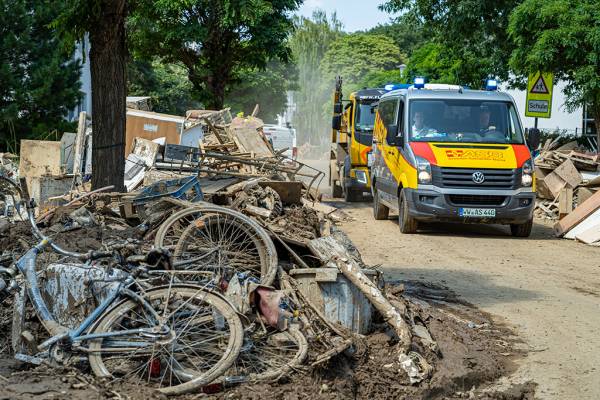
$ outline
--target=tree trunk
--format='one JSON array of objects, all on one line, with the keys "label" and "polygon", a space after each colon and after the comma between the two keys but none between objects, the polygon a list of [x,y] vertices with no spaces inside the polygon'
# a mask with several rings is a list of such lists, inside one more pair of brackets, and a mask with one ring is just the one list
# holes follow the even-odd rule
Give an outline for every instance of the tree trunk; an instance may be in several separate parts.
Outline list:
[{"label": "tree trunk", "polygon": [[92,189],[113,185],[116,191],[124,191],[126,100],[126,60],[127,54],[125,36],[126,0],[103,0],[98,18],[94,26],[94,30],[90,32],[90,59],[92,90],[92,118],[93,140],[92,165]]},{"label": "tree trunk", "polygon": [[207,102],[206,107],[207,109],[220,110],[223,108],[225,95],[225,87],[228,80],[228,75],[223,72],[217,72],[207,77],[207,88],[211,95],[211,100]]}]

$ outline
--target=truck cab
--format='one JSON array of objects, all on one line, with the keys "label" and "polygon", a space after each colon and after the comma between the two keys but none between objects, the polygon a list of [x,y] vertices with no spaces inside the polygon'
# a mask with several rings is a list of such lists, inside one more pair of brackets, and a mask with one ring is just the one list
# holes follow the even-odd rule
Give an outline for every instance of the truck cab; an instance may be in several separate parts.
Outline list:
[{"label": "truck cab", "polygon": [[510,95],[493,90],[469,90],[453,85],[423,85],[392,91],[382,96],[377,107],[373,140],[373,161],[371,169],[374,219],[387,219],[390,209],[398,211],[401,233],[415,233],[421,221],[444,221],[508,224],[514,236],[526,237],[531,233],[535,200],[535,184],[533,162],[514,101]]},{"label": "truck cab", "polygon": [[348,101],[342,100],[341,78],[337,78],[334,96],[334,110],[331,139],[332,145],[330,153],[330,183],[333,193],[333,197],[342,197],[349,202],[362,200],[365,192],[371,193],[370,170],[370,165],[373,135],[375,120],[375,104],[386,91],[380,88],[370,89],[364,89],[351,93]]}]

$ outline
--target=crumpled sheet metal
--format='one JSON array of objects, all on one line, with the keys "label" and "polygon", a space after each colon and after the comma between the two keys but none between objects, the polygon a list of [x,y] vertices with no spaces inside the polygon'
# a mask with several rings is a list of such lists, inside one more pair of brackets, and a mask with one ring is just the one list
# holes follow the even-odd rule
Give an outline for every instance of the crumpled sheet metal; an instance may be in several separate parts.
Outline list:
[{"label": "crumpled sheet metal", "polygon": [[400,365],[408,375],[411,384],[418,383],[425,379],[429,377],[433,371],[433,367],[419,354],[415,352],[410,352],[407,354],[400,354],[399,359]]}]

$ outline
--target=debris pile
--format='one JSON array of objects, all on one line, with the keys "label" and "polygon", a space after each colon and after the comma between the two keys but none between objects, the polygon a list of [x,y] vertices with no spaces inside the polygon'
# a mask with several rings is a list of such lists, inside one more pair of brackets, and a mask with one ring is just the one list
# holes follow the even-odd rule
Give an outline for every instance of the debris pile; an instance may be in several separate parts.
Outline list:
[{"label": "debris pile", "polygon": [[[154,289],[166,291],[165,314],[171,287],[195,287],[225,300],[225,306],[236,308],[227,318],[213,310],[197,324],[213,322],[222,346],[226,325],[230,327],[229,344],[240,334],[240,343],[225,354],[230,360],[194,389],[209,393],[244,383],[230,390],[236,398],[252,397],[241,388],[276,382],[282,391],[291,384],[308,395],[316,393],[302,386],[317,388],[325,392],[344,397],[358,388],[363,398],[409,396],[440,389],[451,395],[465,388],[435,376],[439,368],[446,380],[487,382],[497,378],[504,367],[503,353],[512,354],[511,345],[497,346],[497,335],[507,336],[508,332],[479,330],[492,322],[463,304],[451,305],[445,296],[418,297],[400,285],[386,285],[380,272],[365,265],[355,247],[335,225],[346,216],[334,207],[321,203],[317,188],[323,173],[281,155],[262,134],[262,121],[254,117],[232,119],[228,111],[189,111],[185,119],[203,127],[203,137],[197,147],[170,143],[164,138],[133,137],[124,175],[128,193],[116,193],[109,187],[87,192],[83,184],[88,153],[76,150],[70,175],[60,145],[53,144],[59,157],[41,159],[35,150],[41,143],[25,144],[19,171],[28,190],[13,190],[3,185],[0,201],[4,211],[0,220],[7,229],[0,229],[0,293],[15,294],[12,330],[0,332],[0,349],[9,349],[20,361],[68,366],[88,353],[93,372],[98,373],[98,346],[107,340],[108,352],[118,353],[122,341],[89,337],[91,331],[73,333],[110,294],[116,282],[134,279],[142,297]],[[111,372],[113,382],[149,385],[163,390],[174,378],[164,379],[166,371],[173,370],[182,387],[200,378],[193,371],[173,364],[186,363],[172,355],[166,361],[152,351],[137,370],[127,361],[113,371],[131,370],[120,378]],[[28,306],[27,286],[12,267],[21,256],[38,243],[43,233],[66,251],[80,254],[66,259],[48,251],[37,263],[41,295],[49,307],[39,311],[39,298]],[[125,347],[142,346],[149,338],[173,352],[181,350],[178,333],[161,333],[160,326],[136,329],[137,318],[129,322],[117,319],[128,334],[142,332],[140,338]],[[45,198],[44,206],[37,209],[36,224],[29,229],[23,211],[28,193],[39,194],[54,181],[68,181],[61,192]],[[337,364],[354,377],[335,388],[327,376]],[[73,147],[87,147],[83,134],[92,131],[84,114]],[[452,361],[465,365],[474,358],[479,361],[450,373]],[[95,261],[91,257],[98,252],[113,261]],[[11,393],[19,394],[12,377],[8,381]],[[73,343],[63,334],[70,329],[70,339],[87,332]],[[48,324],[48,310],[60,326]],[[389,385],[395,388],[386,395],[380,389]],[[0,326],[10,326],[12,321],[0,320]],[[377,375],[379,387],[368,381]],[[49,344],[45,352],[37,353],[43,344]],[[186,330],[190,320],[176,328]],[[486,347],[486,357],[476,356]],[[470,315],[476,323],[458,315]],[[17,212],[6,212],[10,204]],[[447,333],[449,327],[460,333]],[[183,301],[173,312],[189,302]]]},{"label": "debris pile", "polygon": [[535,160],[536,170],[536,188],[537,192],[536,211],[536,217],[556,221],[555,230],[556,236],[576,239],[587,244],[595,244],[600,245],[600,220],[594,214],[600,203],[596,206],[596,195],[600,186],[600,156],[596,154],[589,154],[577,149],[576,142],[571,142],[553,150],[553,142],[548,140]]}]

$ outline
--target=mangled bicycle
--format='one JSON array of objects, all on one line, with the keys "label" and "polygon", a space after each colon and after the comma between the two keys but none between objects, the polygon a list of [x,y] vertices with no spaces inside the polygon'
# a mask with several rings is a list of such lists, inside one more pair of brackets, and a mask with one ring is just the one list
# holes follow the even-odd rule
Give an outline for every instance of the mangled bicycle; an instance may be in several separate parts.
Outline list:
[{"label": "mangled bicycle", "polygon": [[[237,312],[225,298],[206,287],[174,282],[169,255],[159,251],[152,251],[142,259],[138,256],[121,257],[118,251],[91,251],[86,254],[71,252],[60,247],[37,228],[33,215],[33,202],[25,204],[32,229],[39,242],[9,267],[0,267],[0,301],[19,289],[18,277],[23,277],[26,296],[50,338],[39,344],[34,344],[32,354],[18,353],[15,358],[32,363],[66,364],[83,356],[87,357],[90,367],[97,376],[151,386],[166,394],[178,394],[192,391],[214,380],[232,366],[238,355],[243,342],[243,329]],[[97,306],[76,327],[67,327],[60,324],[44,297],[36,268],[36,258],[48,247],[58,254],[84,262],[77,267],[88,271],[90,291],[98,293]],[[109,259],[113,261],[110,268],[100,268],[98,263]]]}]

